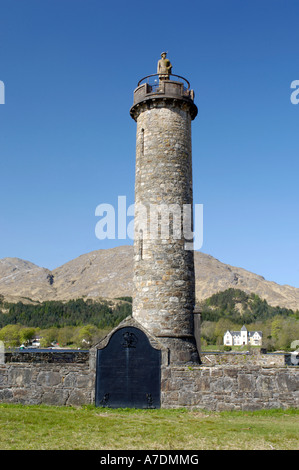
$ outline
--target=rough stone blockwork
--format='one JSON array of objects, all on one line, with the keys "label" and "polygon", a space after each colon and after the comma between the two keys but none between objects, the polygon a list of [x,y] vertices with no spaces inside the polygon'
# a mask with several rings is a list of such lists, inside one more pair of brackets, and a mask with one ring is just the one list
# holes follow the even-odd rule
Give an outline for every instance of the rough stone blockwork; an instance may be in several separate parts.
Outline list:
[{"label": "rough stone blockwork", "polygon": [[29,363],[8,363],[4,365],[0,365],[0,401],[11,403],[36,404],[63,405],[79,405],[92,403],[94,384],[90,373],[88,364],[79,364],[73,363],[69,364]]},{"label": "rough stone blockwork", "polygon": [[[249,361],[237,364],[207,365],[190,367],[186,366],[171,366],[163,365],[161,372],[161,408],[200,408],[214,411],[229,410],[253,410],[258,409],[299,407],[299,366],[283,366],[278,363],[274,366],[261,364],[255,366]],[[30,404],[71,405],[76,406],[86,404],[94,404],[95,396],[95,361],[92,354],[89,362],[82,363],[12,362],[0,365],[0,402]]]},{"label": "rough stone blockwork", "polygon": [[133,317],[152,334],[159,338],[170,351],[170,361],[174,364],[199,363],[199,359],[194,336],[193,311],[195,303],[195,284],[193,246],[190,242],[192,238],[193,224],[192,206],[193,202],[192,176],[191,122],[197,114],[197,108],[193,100],[195,94],[186,90],[180,81],[165,80],[160,77],[158,89],[153,89],[146,84],[137,87],[134,92],[134,104],[129,113],[137,123],[136,146],[135,204],[134,235],[134,272]]},{"label": "rough stone blockwork", "polygon": [[52,350],[48,351],[40,351],[36,352],[26,351],[21,351],[5,352],[5,362],[8,363],[59,363],[85,363],[89,361],[89,351],[56,351],[58,352]]},{"label": "rough stone blockwork", "polygon": [[252,353],[248,354],[234,353],[221,353],[217,354],[209,353],[201,353],[201,363],[206,366],[218,365],[222,365],[224,366],[229,365],[236,366],[238,365],[243,367],[254,366],[271,367],[285,367],[285,357],[288,355],[280,354],[260,354]]},{"label": "rough stone blockwork", "polygon": [[197,368],[179,367],[166,368],[162,369],[162,408],[175,408],[182,407],[207,409],[212,411],[235,410],[255,410],[259,409],[299,407],[299,371],[298,367],[282,368],[245,367],[237,366],[222,366],[204,367]]}]

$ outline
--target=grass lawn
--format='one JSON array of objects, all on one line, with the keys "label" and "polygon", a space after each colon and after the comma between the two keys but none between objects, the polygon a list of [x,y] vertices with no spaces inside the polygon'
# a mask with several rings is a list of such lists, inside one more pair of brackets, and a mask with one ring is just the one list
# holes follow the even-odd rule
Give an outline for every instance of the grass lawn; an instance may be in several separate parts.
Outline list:
[{"label": "grass lawn", "polygon": [[93,406],[80,407],[28,406],[20,405],[0,404],[0,450],[151,450],[228,450],[232,449],[247,450],[299,450],[299,409],[259,411],[255,412],[216,412],[177,410],[138,410],[97,408]]}]

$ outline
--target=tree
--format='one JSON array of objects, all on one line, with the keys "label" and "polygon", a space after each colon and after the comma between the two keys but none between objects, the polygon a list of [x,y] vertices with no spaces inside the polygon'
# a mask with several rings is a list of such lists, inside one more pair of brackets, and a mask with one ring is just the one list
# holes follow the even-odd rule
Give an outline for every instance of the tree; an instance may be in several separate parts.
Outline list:
[{"label": "tree", "polygon": [[53,342],[57,341],[58,335],[58,328],[55,327],[44,330],[41,330],[40,335],[41,333],[41,339],[40,343],[41,347],[47,347],[51,346]]},{"label": "tree", "polygon": [[202,325],[201,326],[201,335],[202,345],[207,344],[205,345],[211,344],[215,344],[217,339],[215,334],[216,322],[208,321],[203,321]]},{"label": "tree", "polygon": [[88,348],[93,342],[93,338],[97,335],[98,331],[98,328],[93,325],[89,324],[82,327],[77,330],[75,335],[73,338],[75,344],[79,347],[83,347]]},{"label": "tree", "polygon": [[32,340],[36,333],[37,329],[33,328],[28,328],[24,327],[22,328],[21,328],[19,333],[20,335],[20,341],[21,343],[26,345],[27,344]]},{"label": "tree", "polygon": [[12,347],[16,347],[20,345],[21,344],[20,335],[20,329],[21,329],[20,325],[16,324],[17,325],[11,325],[9,324],[0,330],[0,340],[4,341],[5,346]]},{"label": "tree", "polygon": [[272,320],[271,325],[271,336],[276,340],[277,340],[282,329],[283,323],[283,318],[279,316],[277,316]]}]

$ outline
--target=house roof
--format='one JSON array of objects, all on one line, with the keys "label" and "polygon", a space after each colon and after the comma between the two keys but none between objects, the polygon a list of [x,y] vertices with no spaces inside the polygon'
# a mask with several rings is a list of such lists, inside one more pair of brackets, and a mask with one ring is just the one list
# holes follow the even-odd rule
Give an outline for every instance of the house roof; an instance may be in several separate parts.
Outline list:
[{"label": "house roof", "polygon": [[257,333],[261,336],[262,336],[262,332],[260,331],[250,331],[252,332],[248,332],[249,336],[251,337],[256,333]]},{"label": "house roof", "polygon": [[247,331],[246,327],[244,326],[243,326],[240,331],[233,331],[227,330],[225,334],[229,333],[230,335],[238,337],[239,336],[241,336],[241,331],[246,331],[248,336],[251,337],[256,333],[258,333],[262,338],[262,331]]}]

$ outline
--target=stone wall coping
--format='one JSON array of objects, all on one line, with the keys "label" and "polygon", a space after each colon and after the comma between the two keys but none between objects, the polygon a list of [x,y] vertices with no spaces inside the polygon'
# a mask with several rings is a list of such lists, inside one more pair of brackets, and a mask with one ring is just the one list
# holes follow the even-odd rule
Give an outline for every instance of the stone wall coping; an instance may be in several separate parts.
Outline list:
[{"label": "stone wall coping", "polygon": [[81,350],[65,350],[61,351],[57,350],[48,350],[32,351],[28,350],[10,351],[5,352],[5,363],[35,363],[33,364],[42,363],[48,363],[73,364],[88,363],[89,359],[89,351]]},{"label": "stone wall coping", "polygon": [[210,364],[208,365],[200,365],[182,366],[178,365],[178,366],[174,365],[164,366],[165,371],[166,370],[194,372],[204,370],[212,370],[210,369],[225,370],[231,369],[240,370],[262,370],[271,369],[276,371],[279,369],[284,370],[288,369],[289,370],[293,370],[299,372],[299,367],[292,365],[274,365],[260,364],[256,365],[248,364],[249,365],[233,364],[222,365],[216,364]]}]

